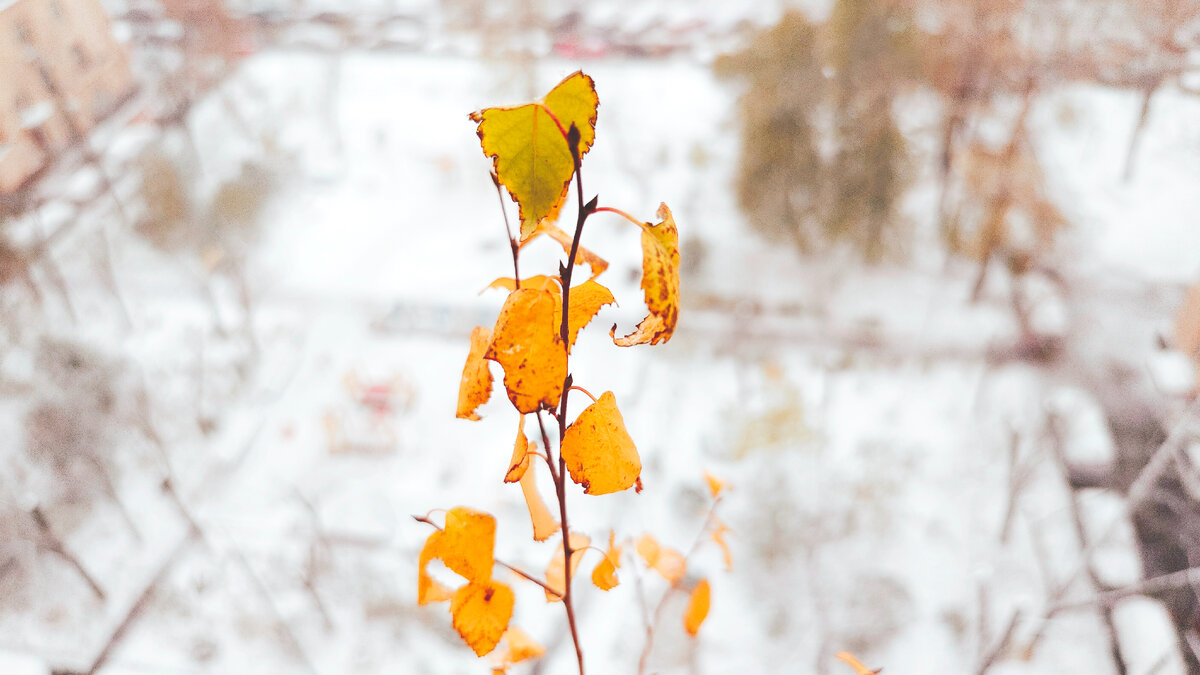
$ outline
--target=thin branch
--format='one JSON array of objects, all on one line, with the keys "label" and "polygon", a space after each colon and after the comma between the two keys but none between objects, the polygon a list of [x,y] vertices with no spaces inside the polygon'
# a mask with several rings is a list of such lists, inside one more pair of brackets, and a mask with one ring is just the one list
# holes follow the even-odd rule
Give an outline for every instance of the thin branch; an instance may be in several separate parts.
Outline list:
[{"label": "thin branch", "polygon": [[[494,559],[494,563],[539,586],[548,593],[557,597],[562,598],[563,594],[547,585],[546,583],[534,577],[520,569],[500,559]],[[415,521],[427,524],[440,531],[444,531],[442,527],[438,525],[427,517],[418,515],[411,515]]]},{"label": "thin branch", "polygon": [[1058,604],[1051,608],[1050,613],[1095,607],[1110,607],[1122,599],[1137,595],[1154,597],[1159,594],[1192,586],[1200,582],[1200,567],[1192,567],[1186,569],[1146,579],[1134,584],[1098,594],[1091,599]]},{"label": "thin branch", "polygon": [[[1101,589],[1103,585],[1088,553],[1088,540],[1086,528],[1084,524],[1079,496],[1067,481],[1069,466],[1062,443],[1058,417],[1051,412],[1046,421],[1046,429],[1051,447],[1062,476],[1067,494],[1072,524],[1079,542],[1085,572],[1094,589]],[[1129,671],[1122,655],[1112,611],[1110,607],[1101,607],[1100,615],[1108,635],[1110,654],[1118,674],[1123,675]]]},{"label": "thin branch", "polygon": [[514,271],[514,283],[516,288],[520,288],[519,260],[519,250],[520,248],[519,239],[513,235],[504,201],[502,187],[495,169],[489,173],[496,189],[502,213],[508,240],[512,254]]},{"label": "thin branch", "polygon": [[984,675],[992,667],[999,656],[1006,649],[1012,641],[1015,630],[1021,618],[1021,610],[1016,610],[1012,614],[1005,630],[1000,639],[987,653],[982,660],[980,666],[977,671],[977,675]]},{"label": "thin branch", "polygon": [[1185,442],[1195,436],[1194,419],[1200,412],[1200,399],[1196,399],[1186,408],[1181,419],[1170,431],[1166,440],[1162,443],[1131,485],[1127,497],[1127,508],[1130,513],[1136,512],[1153,492],[1153,487],[1161,475],[1172,463],[1174,455],[1183,449]]},{"label": "thin branch", "polygon": [[[572,275],[584,225],[596,203],[594,199],[590,205],[584,205],[581,170],[581,158],[579,149],[580,135],[579,129],[572,123],[567,136],[567,142],[573,157],[578,206],[576,227],[567,261],[561,268],[563,291],[563,300],[560,327],[560,337],[563,344],[565,361],[569,359],[569,300]],[[584,660],[573,607],[571,587],[571,550],[566,500],[566,479],[567,471],[560,447],[555,482],[556,494],[559,504],[564,560],[564,592],[562,597],[577,658],[579,673],[584,675]],[[568,363],[559,405],[558,420],[560,445],[566,433],[568,396],[572,382]]]},{"label": "thin branch", "polygon": [[[647,662],[652,649],[654,632],[669,597],[678,587],[677,583],[672,583],[663,594],[654,610],[652,617],[648,619],[646,625],[647,637],[639,661],[638,674],[642,675],[645,671]],[[714,519],[717,506],[721,501],[721,497],[717,496],[713,501],[709,509],[703,525],[684,557],[685,563],[692,557],[702,542],[705,534],[710,531]]]}]

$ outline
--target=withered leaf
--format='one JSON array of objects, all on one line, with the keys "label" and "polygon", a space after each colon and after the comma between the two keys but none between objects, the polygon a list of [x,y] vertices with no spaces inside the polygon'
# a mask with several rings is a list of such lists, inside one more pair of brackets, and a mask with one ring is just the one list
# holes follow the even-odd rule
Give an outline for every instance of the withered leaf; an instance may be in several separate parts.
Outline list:
[{"label": "withered leaf", "polygon": [[670,209],[664,204],[660,204],[657,214],[661,221],[656,225],[644,224],[642,236],[643,260],[643,274],[642,285],[649,314],[637,327],[634,332],[621,338],[615,338],[615,324],[610,332],[617,346],[629,346],[648,343],[652,345],[668,341],[672,335],[678,319],[679,297],[679,265],[678,232]]}]

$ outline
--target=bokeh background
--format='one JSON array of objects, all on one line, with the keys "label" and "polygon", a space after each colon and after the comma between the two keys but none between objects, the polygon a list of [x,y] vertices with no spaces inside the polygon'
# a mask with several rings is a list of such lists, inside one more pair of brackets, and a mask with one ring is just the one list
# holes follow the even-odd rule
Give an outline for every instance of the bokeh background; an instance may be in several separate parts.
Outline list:
[{"label": "bokeh background", "polygon": [[[668,590],[629,554],[618,588],[603,594],[586,583],[598,552],[583,561],[578,610],[589,671],[594,673],[849,673],[834,654],[845,649],[888,673],[1200,673],[1193,567],[1200,558],[1200,486],[1194,437],[1200,330],[1200,5],[1193,0],[847,0],[784,2],[460,0],[0,0],[0,430],[0,671],[7,673],[490,673],[453,632],[445,605],[416,605],[417,554],[431,529],[409,517],[464,504],[498,517],[497,557],[540,575],[555,543],[534,544],[520,490],[503,482],[517,417],[498,393],[474,422],[454,419],[457,389],[473,326],[492,326],[504,293],[482,289],[512,269],[503,216],[468,112],[535,99],[577,68],[594,77],[600,100],[596,145],[584,160],[585,187],[602,201],[650,221],[660,201],[673,208],[682,241],[682,304],[678,330],[668,345],[619,349],[604,335],[611,324],[626,331],[643,317],[639,231],[615,216],[590,218],[583,243],[612,263],[601,279],[618,298],[582,333],[571,363],[577,385],[615,393],[644,463],[642,494],[569,495],[572,525],[599,543],[648,533],[691,556],[685,586],[710,580],[712,612],[695,639],[681,627],[686,595]],[[576,662],[561,610],[534,585],[516,581],[516,621],[549,651],[513,673],[570,673]],[[716,514],[727,527],[733,566],[703,533],[710,502],[703,471],[728,481]],[[522,270],[554,273],[563,251],[540,240],[523,252]]]}]

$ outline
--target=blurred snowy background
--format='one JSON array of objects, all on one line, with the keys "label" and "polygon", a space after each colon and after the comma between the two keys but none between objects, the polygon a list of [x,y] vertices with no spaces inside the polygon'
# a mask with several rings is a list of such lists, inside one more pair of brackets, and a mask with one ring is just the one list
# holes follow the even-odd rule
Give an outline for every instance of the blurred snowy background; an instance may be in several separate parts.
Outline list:
[{"label": "blurred snowy background", "polygon": [[[492,324],[504,295],[480,290],[511,268],[498,202],[468,112],[533,99],[580,67],[595,79],[601,101],[595,146],[583,164],[588,192],[648,220],[661,200],[673,208],[682,238],[682,304],[678,331],[667,346],[615,349],[604,334],[611,323],[627,330],[642,317],[638,232],[617,219],[592,219],[584,243],[613,263],[602,279],[618,297],[581,336],[572,365],[577,385],[615,393],[644,462],[644,493],[570,498],[572,525],[602,543],[610,527],[687,551],[706,517],[705,469],[732,485],[720,508],[734,557],[728,574],[716,547],[701,547],[691,564],[713,584],[712,612],[696,640],[683,633],[676,603],[657,627],[647,673],[849,673],[832,655],[844,649],[888,673],[1200,673],[1197,600],[1187,570],[1200,562],[1200,487],[1193,401],[1200,332],[1200,202],[1200,4],[1189,0],[1048,0],[756,2],[473,0],[0,0],[0,429],[0,673],[489,673],[454,634],[444,605],[416,606],[416,558],[429,529],[409,516],[463,504],[498,516],[497,557],[538,573],[554,544],[533,544],[521,495],[504,483],[515,415],[497,395],[474,424],[453,417],[471,327]],[[646,638],[645,607],[632,582],[605,593],[581,586],[579,614],[590,671],[634,673]],[[549,649],[545,658],[515,673],[570,673],[575,661],[561,612],[534,585],[519,585],[515,620]],[[539,241],[522,268],[553,273],[562,250]]]}]

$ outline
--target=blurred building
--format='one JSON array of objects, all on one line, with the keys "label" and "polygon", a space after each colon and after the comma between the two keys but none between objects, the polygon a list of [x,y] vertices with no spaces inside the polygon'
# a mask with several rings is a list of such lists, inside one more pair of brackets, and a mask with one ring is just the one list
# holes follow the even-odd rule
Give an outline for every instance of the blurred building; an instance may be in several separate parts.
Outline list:
[{"label": "blurred building", "polygon": [[108,17],[97,0],[0,0],[0,196],[19,189],[46,167],[52,157],[87,133],[133,91],[128,55],[112,36]]}]

